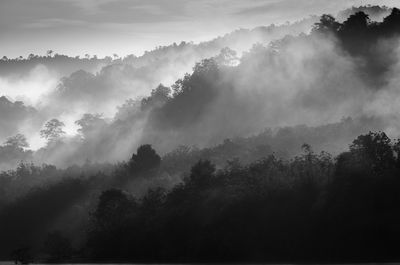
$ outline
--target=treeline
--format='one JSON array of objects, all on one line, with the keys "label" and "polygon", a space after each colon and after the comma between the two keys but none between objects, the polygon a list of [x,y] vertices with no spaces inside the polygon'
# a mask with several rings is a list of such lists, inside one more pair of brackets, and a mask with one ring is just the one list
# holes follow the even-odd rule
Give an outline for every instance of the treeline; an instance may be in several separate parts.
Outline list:
[{"label": "treeline", "polygon": [[199,60],[213,56],[219,52],[222,48],[227,47],[240,51],[249,49],[253,43],[262,42],[268,42],[274,39],[278,39],[288,34],[296,35],[308,30],[316,20],[316,16],[290,24],[264,26],[251,29],[240,29],[214,39],[196,44],[184,41],[165,46],[158,46],[151,50],[145,51],[143,55],[137,56],[133,54],[129,54],[125,56],[114,54],[101,58],[96,55],[92,55],[87,53],[82,56],[71,56],[58,53],[52,50],[48,50],[45,55],[40,55],[32,53],[25,57],[22,55],[14,58],[10,58],[5,55],[0,58],[0,76],[17,75],[27,74],[31,69],[40,64],[61,73],[61,76],[67,76],[76,71],[81,70],[92,72],[100,67],[112,65],[124,65],[133,66],[137,68],[148,67],[156,67],[151,65],[159,63],[164,64],[171,62],[179,65],[183,64],[188,60],[192,63]]},{"label": "treeline", "polygon": [[386,6],[374,5],[366,5],[364,6],[359,6],[355,7],[355,6],[352,7],[339,12],[337,16],[337,20],[342,21],[346,20],[349,16],[358,12],[363,12],[369,15],[370,19],[376,21],[382,21],[384,17],[385,17],[390,14],[392,8]]},{"label": "treeline", "polygon": [[[237,159],[246,165],[273,154],[278,158],[287,160],[301,154],[301,143],[307,143],[313,146],[314,151],[330,150],[331,154],[337,155],[343,151],[354,136],[366,132],[372,123],[376,127],[384,127],[379,120],[363,118],[357,119],[346,118],[339,122],[315,127],[302,125],[291,127],[284,127],[276,129],[267,129],[260,133],[253,136],[228,138],[212,147],[200,148],[194,145],[181,145],[171,151],[164,154],[159,168],[163,174],[170,176],[180,175],[190,171],[191,166],[200,160],[209,160],[219,169],[224,167],[228,161]],[[61,170],[52,165],[35,166],[34,161],[34,156],[42,155],[46,152],[42,149],[35,152],[31,151],[25,137],[20,134],[8,138],[0,147],[0,160],[4,163],[15,163],[14,169],[0,172],[0,197],[6,202],[25,195],[30,189],[40,187],[59,180],[64,177],[76,177],[92,175],[101,172],[110,176],[118,165],[114,165],[110,163],[101,163],[93,162],[88,159],[82,161],[77,165],[70,165]],[[88,138],[104,121],[99,117],[87,115],[85,119],[80,120],[82,137]],[[50,139],[47,148],[56,150],[65,144],[60,138],[61,127],[47,127],[42,134]],[[143,100],[143,107],[147,106],[148,102],[155,99],[148,98]]]},{"label": "treeline", "polygon": [[363,79],[368,80],[371,84],[377,88],[385,84],[385,75],[397,61],[393,55],[393,49],[383,47],[382,42],[391,47],[396,47],[397,39],[400,33],[400,10],[394,7],[388,16],[384,17],[382,22],[371,21],[369,15],[363,11],[359,11],[351,15],[342,23],[337,22],[333,16],[329,15],[323,15],[319,23],[314,26],[314,32],[325,34],[332,34],[338,39],[344,50],[353,56],[361,59],[363,61],[359,65]]},{"label": "treeline", "polygon": [[341,154],[334,160],[326,153],[315,154],[309,145],[304,145],[304,154],[290,161],[283,161],[271,156],[243,167],[238,161],[232,161],[223,169],[217,171],[214,165],[205,159],[195,164],[184,182],[168,192],[160,189],[150,190],[142,199],[134,198],[119,190],[107,190],[100,195],[98,204],[91,217],[91,224],[85,253],[94,261],[140,261],[203,262],[218,261],[289,262],[386,261],[399,260],[396,241],[400,233],[396,226],[400,220],[400,196],[397,190],[400,186],[400,143],[391,141],[383,132],[360,135],[350,146],[349,151]]},{"label": "treeline", "polygon": [[[327,114],[331,113],[330,107],[337,109],[337,102],[343,103],[347,109],[348,97],[363,96],[364,91],[383,89],[390,81],[390,72],[397,61],[396,52],[398,39],[400,32],[400,10],[395,8],[382,22],[371,21],[365,12],[357,12],[340,24],[332,15],[323,15],[309,35],[289,36],[271,43],[268,47],[261,45],[254,45],[250,51],[243,54],[237,66],[233,66],[238,59],[233,51],[225,49],[217,56],[197,63],[191,75],[187,74],[172,85],[173,96],[164,98],[164,104],[159,104],[152,109],[147,124],[145,142],[167,143],[161,140],[167,137],[173,142],[205,142],[197,133],[207,127],[207,141],[213,143],[221,141],[221,135],[247,135],[263,129],[265,124],[277,123],[281,120],[292,121],[293,112],[298,112],[299,119],[309,116],[309,112],[314,112]],[[293,50],[312,48],[311,56],[299,60],[292,54]],[[288,61],[299,67],[307,65],[298,76],[291,71]],[[340,73],[340,68],[348,67],[351,65],[352,74]],[[322,115],[313,115],[314,122],[318,123]],[[274,104],[281,102],[287,106],[281,109]],[[331,50],[331,45],[336,45],[336,41],[339,45]],[[337,53],[337,57],[333,57],[332,53]],[[333,43],[327,44],[331,38]],[[309,80],[309,76],[316,77]],[[281,90],[280,95],[275,92]],[[339,72],[341,76],[335,76]]]},{"label": "treeline", "polygon": [[[349,149],[335,158],[325,152],[319,153],[321,146],[328,146],[339,138],[346,139],[376,123],[381,127],[381,119],[343,119],[340,123],[314,127],[300,126],[268,131],[252,137],[233,137],[211,148],[181,147],[161,157],[150,145],[141,145],[129,161],[116,164],[87,163],[62,170],[50,165],[37,166],[22,163],[17,169],[0,173],[0,258],[7,259],[64,262],[80,261],[119,262],[219,262],[227,261],[282,262],[394,261],[399,259],[396,242],[400,234],[399,194],[400,142],[389,139],[383,132],[364,134],[354,140]],[[325,74],[348,64],[334,61],[344,53],[363,62],[355,72],[362,77],[371,72],[371,79],[366,79],[367,88],[381,88],[381,83],[394,62],[383,53],[393,54],[395,40],[399,33],[400,10],[395,9],[380,23],[370,22],[366,13],[358,12],[340,24],[330,15],[323,16],[311,34],[285,38],[268,46],[256,45],[237,62],[236,53],[226,48],[220,55],[197,63],[192,74],[187,74],[170,88],[160,85],[146,98],[138,102],[128,101],[109,124],[101,115],[84,115],[77,123],[80,135],[70,140],[63,137],[62,122],[54,119],[45,124],[40,134],[49,141],[47,146],[34,154],[49,159],[59,156],[68,161],[84,161],[84,157],[109,158],[110,153],[124,154],[133,147],[129,140],[138,128],[144,130],[142,142],[152,143],[157,148],[165,143],[164,151],[176,143],[216,143],[230,134],[249,135],[277,119],[298,119],[303,111],[308,114],[310,109],[318,112],[320,119],[324,119],[322,113],[329,104],[337,110],[342,97],[330,102],[319,101],[346,90],[336,81],[347,73],[338,71],[338,76]],[[286,62],[294,63],[291,52],[300,47],[316,48],[316,56],[295,63],[305,66],[300,76],[291,76]],[[32,155],[26,148],[26,139],[18,134],[7,139],[0,149],[2,153]],[[295,84],[297,89],[292,98],[282,100],[287,107],[274,109],[265,105],[280,101],[278,92],[289,91]],[[340,49],[321,49],[331,37],[340,44]],[[321,79],[303,82],[303,77],[320,70]],[[302,142],[312,143],[303,145],[303,154],[290,158]],[[322,90],[302,90],[311,83]],[[345,79],[345,85],[353,89],[353,79]],[[379,64],[375,66],[373,55],[381,55]],[[375,44],[383,42],[390,43],[379,50]],[[244,87],[255,90],[237,90]],[[317,145],[316,152],[310,147]],[[343,93],[343,97],[354,95]]]},{"label": "treeline", "polygon": [[112,63],[116,63],[122,59],[116,55],[112,57],[108,56],[103,58],[99,58],[95,55],[92,56],[88,54],[82,57],[78,56],[71,56],[55,53],[51,50],[49,50],[46,55],[29,54],[27,57],[20,56],[16,58],[8,58],[6,55],[0,58],[0,77],[17,76],[22,76],[28,74],[36,65],[42,65],[58,73],[62,76],[71,74],[71,73],[80,69],[88,71],[92,71],[100,66],[108,65]]},{"label": "treeline", "polygon": [[[51,163],[64,167],[75,163],[80,165],[87,158],[95,162],[114,161],[122,160],[140,144],[151,143],[163,154],[181,145],[213,146],[227,138],[254,135],[268,127],[272,128],[313,122],[312,126],[336,122],[343,117],[370,117],[374,120],[391,121],[392,115],[383,116],[379,105],[381,100],[394,99],[396,95],[382,99],[382,93],[376,93],[378,89],[394,92],[384,84],[394,82],[392,74],[395,70],[399,14],[398,9],[394,9],[382,22],[373,22],[362,12],[355,13],[342,23],[336,21],[332,16],[324,15],[311,33],[284,38],[269,45],[256,45],[241,57],[232,49],[222,47],[236,40],[251,39],[246,47],[253,43],[257,35],[266,44],[273,36],[279,38],[289,32],[298,32],[305,26],[300,24],[291,29],[291,25],[263,27],[252,30],[241,30],[203,44],[183,43],[158,48],[140,57],[123,58],[121,62],[104,67],[99,73],[93,74],[83,71],[76,71],[68,77],[61,79],[56,91],[49,98],[47,107],[27,112],[22,107],[11,108],[7,101],[4,108],[6,121],[1,123],[5,129],[1,138],[14,137],[22,127],[33,119],[34,127],[30,132],[38,132],[47,120],[73,115],[80,128],[77,137],[69,137],[56,145],[47,146],[32,155],[34,161]],[[106,119],[97,113],[112,109],[126,100],[134,90],[148,91],[148,87],[156,87],[160,82],[160,76],[168,76],[166,82],[172,82],[182,76],[171,87],[161,86],[156,88],[143,100],[128,100],[122,105],[111,119]],[[16,162],[30,158],[18,150],[12,157],[1,155],[3,168],[14,167]],[[380,130],[386,127],[368,123],[365,127],[372,130]],[[291,154],[294,148],[281,145],[278,150]],[[340,142],[345,143],[366,130],[360,130]],[[321,148],[336,153],[340,149],[334,143],[332,148]],[[184,74],[190,67],[198,60],[191,74]],[[359,36],[360,41],[354,42],[352,36]],[[81,108],[81,113],[70,114]],[[314,148],[321,150],[320,146],[313,144]],[[290,146],[298,146],[297,141]]]},{"label": "treeline", "polygon": [[[304,144],[302,154],[291,160],[283,160],[271,155],[246,165],[235,159],[228,161],[224,167],[219,169],[208,160],[201,160],[195,163],[181,181],[172,187],[165,188],[160,183],[147,187],[146,192],[139,195],[126,191],[133,179],[152,179],[161,174],[162,160],[149,145],[142,145],[126,164],[120,165],[109,175],[101,173],[88,173],[92,177],[66,178],[50,185],[33,190],[20,198],[0,208],[0,225],[2,232],[2,259],[11,258],[41,261],[66,262],[78,261],[105,262],[322,262],[341,262],[394,261],[399,259],[397,240],[400,235],[397,225],[400,220],[400,196],[398,192],[400,185],[400,142],[391,140],[382,132],[374,133],[370,132],[355,139],[347,151],[334,158],[325,152],[315,153],[309,145]],[[57,170],[47,167],[46,171],[56,175]]]}]

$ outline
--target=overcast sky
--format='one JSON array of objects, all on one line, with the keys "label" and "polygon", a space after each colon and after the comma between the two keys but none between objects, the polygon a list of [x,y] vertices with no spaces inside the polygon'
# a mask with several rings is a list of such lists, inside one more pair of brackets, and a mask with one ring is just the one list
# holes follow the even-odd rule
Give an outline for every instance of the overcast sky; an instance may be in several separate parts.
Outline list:
[{"label": "overcast sky", "polygon": [[133,53],[139,55],[145,50],[149,50],[159,45],[165,45],[183,40],[196,42],[210,39],[238,28],[248,28],[273,23],[277,24],[297,20],[312,14],[330,13],[335,14],[340,10],[353,5],[376,4],[394,6],[398,0],[372,0],[368,1],[356,0],[206,0],[54,0],[0,0],[0,57],[5,55],[11,58],[21,55],[26,56],[30,53],[45,54],[46,50],[52,49],[56,52],[71,55],[96,54],[100,56],[110,55],[114,53],[121,55]]}]

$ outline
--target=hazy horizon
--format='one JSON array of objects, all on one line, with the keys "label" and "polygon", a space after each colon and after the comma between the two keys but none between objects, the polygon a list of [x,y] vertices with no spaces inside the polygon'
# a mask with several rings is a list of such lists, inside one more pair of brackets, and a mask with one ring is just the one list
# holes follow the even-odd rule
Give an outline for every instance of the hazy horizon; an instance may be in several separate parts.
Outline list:
[{"label": "hazy horizon", "polygon": [[115,53],[121,56],[131,54],[140,55],[147,50],[151,50],[156,47],[184,41],[189,42],[196,42],[206,41],[240,28],[251,28],[275,23],[280,24],[297,21],[312,15],[321,15],[325,13],[336,15],[339,11],[349,7],[370,4],[393,6],[397,4],[395,0],[374,1],[355,0],[347,1],[343,0],[335,1],[252,0],[244,2],[238,0],[230,1],[225,0],[215,1],[204,0],[198,1],[171,1],[154,0],[143,3],[139,1],[113,0],[86,0],[82,1],[72,0],[40,0],[36,1],[18,0],[2,0],[0,4],[0,56],[6,56],[12,58],[34,54],[45,55],[47,50],[53,50],[58,53],[72,56],[88,54],[101,57],[110,56]]}]

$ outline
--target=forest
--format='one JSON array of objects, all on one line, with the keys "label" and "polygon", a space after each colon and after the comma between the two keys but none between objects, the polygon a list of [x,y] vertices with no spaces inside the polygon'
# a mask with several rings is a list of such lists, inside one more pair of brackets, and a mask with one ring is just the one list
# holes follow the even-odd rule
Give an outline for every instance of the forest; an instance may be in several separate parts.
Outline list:
[{"label": "forest", "polygon": [[[35,61],[41,61],[40,73],[60,77],[55,90],[46,92],[38,101],[0,96],[0,137],[4,140],[0,151],[0,260],[59,263],[112,262],[178,263],[209,262],[305,262],[393,262],[399,260],[398,241],[400,234],[400,146],[398,120],[398,89],[400,9],[371,6],[343,11],[338,17],[326,14],[290,24],[237,31],[202,44],[183,43],[157,48],[138,57],[78,58],[52,54],[15,59],[3,58],[0,62],[0,85],[12,83],[14,70],[27,79]],[[37,148],[29,148],[36,141],[40,142]],[[131,95],[132,86],[138,91]]]},{"label": "forest", "polygon": [[[150,145],[141,145],[127,162],[117,165],[87,165],[63,170],[47,165],[40,167],[22,164],[14,171],[1,174],[3,194],[18,189],[18,198],[2,198],[0,225],[2,237],[1,248],[1,258],[55,262],[299,262],[341,262],[394,261],[399,259],[397,240],[400,235],[398,224],[400,220],[399,207],[400,141],[392,141],[384,132],[370,133],[355,138],[347,151],[334,158],[326,152],[315,153],[307,143],[302,146],[302,154],[289,160],[280,159],[272,154],[246,164],[235,158],[228,160],[222,168],[206,159],[199,159],[181,178],[173,180],[166,177],[173,172],[186,167],[175,162],[187,159],[188,154],[177,153],[161,158]],[[42,186],[29,189],[21,189],[20,182],[27,183],[41,182]]]}]

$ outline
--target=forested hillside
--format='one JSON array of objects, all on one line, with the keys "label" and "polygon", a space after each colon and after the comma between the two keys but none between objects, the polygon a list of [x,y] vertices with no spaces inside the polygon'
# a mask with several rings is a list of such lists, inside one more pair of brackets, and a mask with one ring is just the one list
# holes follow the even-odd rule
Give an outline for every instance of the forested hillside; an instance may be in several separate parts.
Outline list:
[{"label": "forested hillside", "polygon": [[[102,263],[181,262],[271,262],[279,263],[362,262],[394,262],[399,260],[398,246],[400,214],[400,147],[399,136],[400,10],[396,8],[366,6],[343,11],[336,17],[328,14],[278,26],[259,27],[252,30],[241,29],[210,41],[197,44],[185,42],[157,48],[140,56],[97,58],[75,58],[52,54],[16,59],[3,58],[0,64],[0,84],[6,92],[21,89],[26,95],[16,93],[0,97],[0,164],[0,260],[14,260],[24,262]],[[22,88],[29,83],[42,92],[38,94]]]}]

